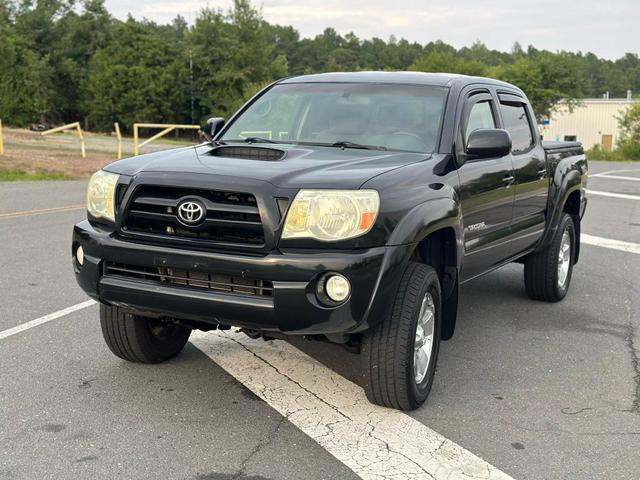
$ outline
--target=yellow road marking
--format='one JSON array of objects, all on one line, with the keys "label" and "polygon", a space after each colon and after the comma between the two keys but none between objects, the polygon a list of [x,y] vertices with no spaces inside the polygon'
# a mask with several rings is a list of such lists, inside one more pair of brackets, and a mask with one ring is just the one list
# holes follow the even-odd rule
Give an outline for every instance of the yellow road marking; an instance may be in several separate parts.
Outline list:
[{"label": "yellow road marking", "polygon": [[13,212],[0,214],[0,219],[16,218],[37,215],[69,211],[77,210],[86,208],[85,204],[75,204],[66,206],[49,208],[45,209],[36,209],[32,210],[24,211]]}]

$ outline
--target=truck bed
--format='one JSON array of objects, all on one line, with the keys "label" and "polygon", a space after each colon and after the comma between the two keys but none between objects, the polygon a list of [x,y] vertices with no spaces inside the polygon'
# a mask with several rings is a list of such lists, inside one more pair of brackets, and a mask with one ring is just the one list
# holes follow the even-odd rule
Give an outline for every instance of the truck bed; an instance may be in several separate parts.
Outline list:
[{"label": "truck bed", "polygon": [[580,154],[585,153],[581,142],[573,141],[542,141],[542,145],[545,150],[550,154],[571,151],[576,154]]}]

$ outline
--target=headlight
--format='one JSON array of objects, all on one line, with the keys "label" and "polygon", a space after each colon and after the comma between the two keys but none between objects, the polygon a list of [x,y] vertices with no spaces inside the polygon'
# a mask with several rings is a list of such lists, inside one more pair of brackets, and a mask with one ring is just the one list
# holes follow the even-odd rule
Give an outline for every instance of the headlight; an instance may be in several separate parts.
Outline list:
[{"label": "headlight", "polygon": [[102,170],[94,173],[89,182],[87,193],[87,210],[93,217],[106,219],[115,222],[115,189],[119,175],[111,173]]},{"label": "headlight", "polygon": [[379,208],[379,196],[376,190],[300,190],[289,209],[282,234],[282,239],[301,238],[312,238],[323,241],[337,241],[357,237],[370,231],[376,220]]}]

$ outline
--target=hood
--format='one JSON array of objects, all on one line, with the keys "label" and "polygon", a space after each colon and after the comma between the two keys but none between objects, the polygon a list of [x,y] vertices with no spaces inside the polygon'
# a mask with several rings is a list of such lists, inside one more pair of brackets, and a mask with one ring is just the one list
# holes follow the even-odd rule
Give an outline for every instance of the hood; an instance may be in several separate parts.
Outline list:
[{"label": "hood", "polygon": [[151,153],[123,160],[111,164],[104,169],[116,173],[133,176],[143,172],[156,172],[206,174],[254,179],[268,182],[278,187],[289,188],[358,188],[368,180],[378,175],[403,166],[428,159],[430,155],[422,153],[396,152],[347,148],[270,145],[232,145],[216,147],[209,144],[198,146]]}]

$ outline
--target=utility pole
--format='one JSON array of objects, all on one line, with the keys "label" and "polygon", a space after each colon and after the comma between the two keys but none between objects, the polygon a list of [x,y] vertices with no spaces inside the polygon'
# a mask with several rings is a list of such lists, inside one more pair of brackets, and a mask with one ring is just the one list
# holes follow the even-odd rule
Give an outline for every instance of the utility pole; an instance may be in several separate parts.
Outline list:
[{"label": "utility pole", "polygon": [[191,48],[189,48],[189,54],[190,76],[190,91],[191,97],[190,101],[191,117],[191,125],[195,124],[194,111],[194,85],[193,66],[193,62]]},{"label": "utility pole", "polygon": [[[190,79],[190,100],[191,122],[192,126],[195,124],[194,101],[194,85],[193,62],[193,58],[192,53],[191,46],[189,46],[189,57]],[[191,29],[191,9],[189,9],[189,13],[188,17],[189,19],[188,24],[188,28]]]}]

